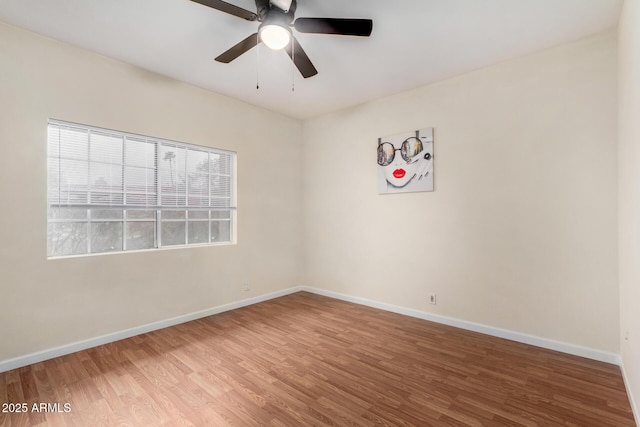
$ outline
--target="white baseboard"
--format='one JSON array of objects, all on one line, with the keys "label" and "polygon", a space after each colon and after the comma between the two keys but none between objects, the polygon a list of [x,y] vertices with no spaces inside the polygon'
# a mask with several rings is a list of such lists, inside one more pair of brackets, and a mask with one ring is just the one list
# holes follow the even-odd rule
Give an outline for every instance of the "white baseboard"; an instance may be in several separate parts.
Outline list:
[{"label": "white baseboard", "polygon": [[624,363],[625,362],[621,361],[620,366],[627,394],[635,419],[636,425],[640,426],[640,412],[635,400],[634,395],[630,386],[628,377],[625,368]]},{"label": "white baseboard", "polygon": [[183,315],[160,321],[151,323],[125,330],[45,350],[6,360],[0,361],[0,373],[43,361],[127,338],[161,329],[235,309],[247,306],[297,292],[301,291],[302,287],[294,287],[288,289],[246,299],[200,311]]},{"label": "white baseboard", "polygon": [[616,354],[507,330],[403,307],[306,286],[299,286],[263,295],[160,321],[117,332],[6,360],[0,361],[0,373],[79,351],[149,332],[239,308],[298,292],[303,291],[371,307],[447,325],[541,347],[596,360],[614,364],[622,366],[620,356]]},{"label": "white baseboard", "polygon": [[557,351],[617,365],[621,365],[621,360],[618,354],[608,352],[530,335],[449,317],[434,314],[417,310],[352,296],[316,288],[302,286],[300,290],[316,294],[359,304],[417,318],[460,328],[493,336]]}]

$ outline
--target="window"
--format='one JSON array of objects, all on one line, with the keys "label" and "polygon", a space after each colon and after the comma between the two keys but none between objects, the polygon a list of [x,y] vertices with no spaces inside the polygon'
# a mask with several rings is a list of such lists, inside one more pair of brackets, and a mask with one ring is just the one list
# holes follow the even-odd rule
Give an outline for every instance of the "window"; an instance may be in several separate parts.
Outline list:
[{"label": "window", "polygon": [[147,249],[175,246],[232,243],[235,211],[234,189],[235,185],[235,153],[59,121],[50,120],[48,126],[48,257]]}]

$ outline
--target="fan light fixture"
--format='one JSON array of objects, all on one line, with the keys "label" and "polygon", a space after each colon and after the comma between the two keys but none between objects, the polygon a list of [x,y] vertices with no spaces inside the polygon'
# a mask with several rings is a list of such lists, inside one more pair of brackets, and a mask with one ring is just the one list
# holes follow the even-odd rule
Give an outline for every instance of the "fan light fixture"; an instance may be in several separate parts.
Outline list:
[{"label": "fan light fixture", "polygon": [[263,43],[268,47],[273,50],[281,50],[289,44],[291,37],[290,31],[283,27],[279,25],[275,24],[262,25],[259,31],[260,37]]},{"label": "fan light fixture", "polygon": [[190,0],[192,1],[251,22],[259,23],[258,31],[251,34],[215,58],[217,62],[230,63],[262,42],[271,49],[280,50],[284,48],[295,66],[304,78],[311,77],[319,73],[300,44],[296,39],[292,30],[302,33],[368,37],[372,33],[373,23],[372,19],[330,18],[304,17],[295,19],[295,14],[297,7],[297,0],[255,0],[255,13],[222,0]]}]

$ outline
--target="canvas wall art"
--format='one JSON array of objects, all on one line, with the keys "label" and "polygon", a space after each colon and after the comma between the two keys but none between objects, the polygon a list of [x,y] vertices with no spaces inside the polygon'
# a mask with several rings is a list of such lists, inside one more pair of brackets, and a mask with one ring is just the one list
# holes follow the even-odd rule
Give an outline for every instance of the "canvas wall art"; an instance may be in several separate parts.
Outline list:
[{"label": "canvas wall art", "polygon": [[380,194],[434,191],[433,168],[434,161],[433,156],[433,128],[425,128],[419,130],[378,138],[377,152],[378,166],[378,188]]}]

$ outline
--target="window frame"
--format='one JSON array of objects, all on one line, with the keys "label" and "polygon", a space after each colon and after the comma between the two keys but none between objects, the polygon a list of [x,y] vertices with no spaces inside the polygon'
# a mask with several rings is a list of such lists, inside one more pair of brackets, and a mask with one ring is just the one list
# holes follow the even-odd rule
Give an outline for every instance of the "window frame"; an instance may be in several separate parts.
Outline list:
[{"label": "window frame", "polygon": [[[49,119],[47,126],[47,259],[194,247],[228,245],[236,244],[237,153],[234,151],[185,143],[53,119]],[[113,160],[109,150],[109,162],[93,159],[91,151],[94,145],[93,135],[110,138],[121,145],[108,147],[121,155],[120,161]],[[80,159],[64,156],[61,135],[63,129],[86,136],[86,140],[71,141],[70,150],[85,150]],[[131,225],[149,223],[142,248],[127,242],[132,236]],[[145,165],[141,166],[127,161],[128,144],[138,144],[147,151],[135,158],[145,160]],[[173,242],[163,241],[163,228],[169,224],[182,224],[177,226],[179,239]],[[65,234],[64,224],[68,224],[66,240],[76,232],[78,243],[56,248],[55,238]],[[92,170],[100,167],[115,171],[115,184],[101,176],[95,182]],[[168,149],[173,157],[169,159],[171,186],[163,180],[168,168],[162,166],[160,154]],[[94,250],[101,237],[116,237],[117,244],[107,249]],[[94,235],[99,225],[120,224],[116,233]],[[191,236],[190,227],[207,222],[207,232]],[[79,183],[69,184],[77,168],[82,171]],[[134,173],[136,169],[145,175],[143,190]],[[172,161],[176,157],[176,152],[184,157],[184,166]],[[146,216],[132,215],[134,211],[148,212]],[[64,162],[77,165],[68,168],[63,172]],[[83,199],[86,203],[71,202],[72,198]],[[223,240],[214,240],[214,225],[217,231],[216,238],[222,236]],[[183,212],[176,219],[169,212]],[[58,140],[52,142],[52,133],[57,132]],[[148,181],[149,173],[153,174],[152,183]],[[132,182],[127,181],[129,174],[134,177]],[[193,180],[199,180],[199,186],[192,184]],[[163,198],[176,203],[163,203]],[[57,217],[64,212],[68,217]],[[190,188],[195,188],[194,193],[189,193]],[[206,212],[205,216],[195,212]]]}]

